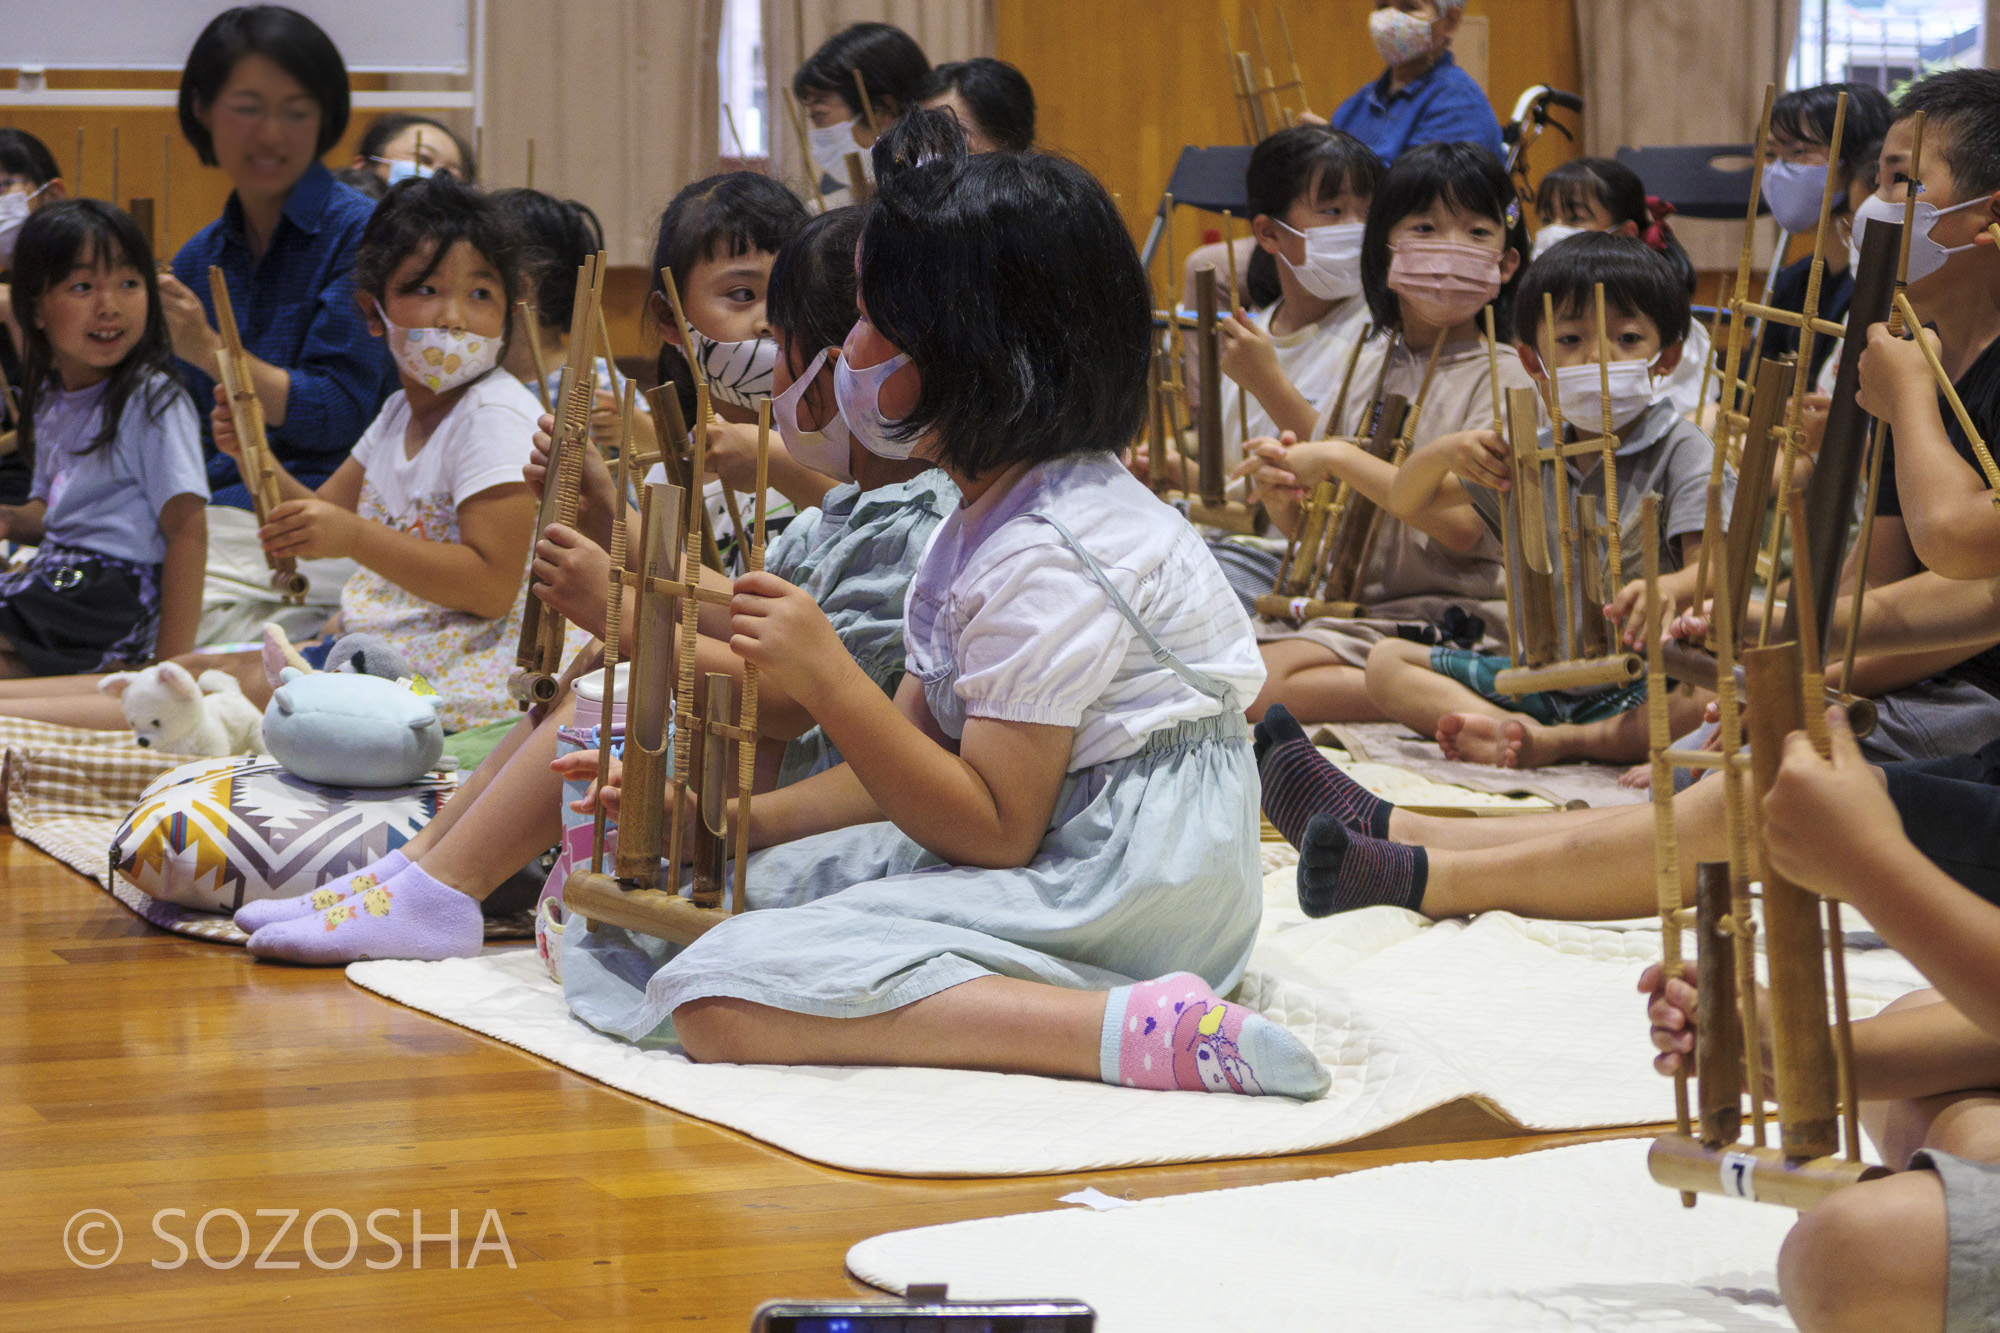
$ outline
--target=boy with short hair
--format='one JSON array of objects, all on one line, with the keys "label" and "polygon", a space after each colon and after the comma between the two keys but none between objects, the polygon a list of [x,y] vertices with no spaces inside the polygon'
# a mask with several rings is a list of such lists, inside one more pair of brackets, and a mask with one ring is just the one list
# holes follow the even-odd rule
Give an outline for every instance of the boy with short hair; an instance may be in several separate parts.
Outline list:
[{"label": "boy with short hair", "polygon": [[[1713,446],[1705,434],[1656,394],[1657,383],[1677,367],[1691,319],[1684,288],[1665,258],[1638,240],[1615,233],[1590,232],[1560,242],[1530,267],[1515,301],[1522,364],[1539,383],[1554,381],[1570,441],[1597,436],[1604,420],[1594,291],[1604,287],[1621,550],[1618,592],[1602,610],[1627,645],[1641,644],[1644,614],[1642,495],[1657,491],[1663,595],[1671,611],[1691,604],[1702,546]],[[1369,653],[1369,697],[1389,716],[1435,738],[1448,757],[1523,768],[1578,756],[1629,764],[1645,757],[1644,683],[1506,695],[1493,686],[1508,657],[1386,639]],[[1490,429],[1443,436],[1411,455],[1394,480],[1387,499],[1390,512],[1445,542],[1482,530],[1498,535],[1508,482],[1508,443]],[[1602,456],[1591,451],[1568,460],[1571,496],[1607,511]],[[1552,550],[1556,543],[1556,490],[1546,471],[1543,514],[1523,521],[1545,522]],[[1676,725],[1684,731],[1697,723],[1706,699],[1673,699]],[[1553,303],[1555,321],[1543,338],[1544,295]],[[1602,560],[1607,542],[1590,542],[1590,558]],[[1545,367],[1538,349],[1548,343],[1554,363]],[[1725,472],[1725,507],[1735,479]],[[1545,427],[1538,442],[1546,450],[1551,438]]]}]

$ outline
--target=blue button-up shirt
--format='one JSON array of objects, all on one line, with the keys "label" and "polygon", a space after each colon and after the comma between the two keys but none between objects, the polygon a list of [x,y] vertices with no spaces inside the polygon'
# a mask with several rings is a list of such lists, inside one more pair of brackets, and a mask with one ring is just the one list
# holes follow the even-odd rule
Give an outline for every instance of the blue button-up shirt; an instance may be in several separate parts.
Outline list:
[{"label": "blue button-up shirt", "polygon": [[1446,50],[1430,70],[1407,86],[1391,94],[1389,70],[1351,96],[1334,114],[1330,124],[1367,144],[1386,163],[1390,163],[1409,147],[1436,142],[1471,142],[1489,149],[1504,159],[1501,129],[1486,95]]},{"label": "blue button-up shirt", "polygon": [[[275,456],[302,484],[315,488],[337,469],[399,381],[382,342],[371,335],[356,301],[352,270],[359,239],[373,209],[371,200],[339,183],[316,161],[293,188],[263,258],[253,264],[239,200],[232,192],[221,216],[181,246],[172,263],[174,276],[199,296],[212,325],[215,319],[208,274],[211,264],[222,268],[244,346],[250,354],[290,372],[285,422],[268,433]],[[206,409],[213,405],[214,369],[180,362],[182,379],[201,411],[206,466],[213,503],[247,509],[253,504],[232,460],[214,448]]]}]

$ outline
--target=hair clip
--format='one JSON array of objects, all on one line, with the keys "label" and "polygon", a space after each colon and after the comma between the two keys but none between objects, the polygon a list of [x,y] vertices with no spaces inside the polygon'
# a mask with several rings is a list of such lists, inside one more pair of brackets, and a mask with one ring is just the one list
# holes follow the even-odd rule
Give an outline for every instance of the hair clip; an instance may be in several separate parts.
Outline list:
[{"label": "hair clip", "polygon": [[1518,198],[1509,203],[1505,213],[1505,223],[1510,229],[1521,224],[1521,208]]}]

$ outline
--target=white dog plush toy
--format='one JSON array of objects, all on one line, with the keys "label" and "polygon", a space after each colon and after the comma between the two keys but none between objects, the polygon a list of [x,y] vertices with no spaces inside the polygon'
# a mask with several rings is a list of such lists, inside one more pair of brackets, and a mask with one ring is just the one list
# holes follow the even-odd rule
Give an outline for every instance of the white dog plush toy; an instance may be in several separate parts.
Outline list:
[{"label": "white dog plush toy", "polygon": [[215,758],[244,753],[263,753],[262,716],[234,678],[217,670],[204,671],[198,680],[182,667],[169,661],[137,672],[112,673],[100,682],[100,691],[120,700],[122,712],[136,734],[137,745],[170,753]]}]

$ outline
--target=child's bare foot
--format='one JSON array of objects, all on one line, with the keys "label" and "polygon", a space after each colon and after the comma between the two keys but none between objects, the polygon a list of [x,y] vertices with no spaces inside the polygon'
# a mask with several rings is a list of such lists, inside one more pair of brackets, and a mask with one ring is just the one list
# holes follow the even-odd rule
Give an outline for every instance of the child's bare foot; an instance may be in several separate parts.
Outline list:
[{"label": "child's bare foot", "polygon": [[1636,765],[1622,773],[1617,780],[1619,786],[1642,791],[1650,789],[1652,781],[1652,771],[1650,763]]},{"label": "child's bare foot", "polygon": [[1436,739],[1445,758],[1455,761],[1509,768],[1524,767],[1522,752],[1528,741],[1527,727],[1521,721],[1500,719],[1477,713],[1451,713],[1439,717]]}]

